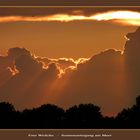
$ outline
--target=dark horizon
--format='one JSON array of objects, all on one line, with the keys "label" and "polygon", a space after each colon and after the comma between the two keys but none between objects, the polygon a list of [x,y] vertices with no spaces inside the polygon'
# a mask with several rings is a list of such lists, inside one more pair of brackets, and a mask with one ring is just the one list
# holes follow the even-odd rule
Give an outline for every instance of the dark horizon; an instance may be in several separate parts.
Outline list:
[{"label": "dark horizon", "polygon": [[130,108],[126,109],[122,109],[122,111],[118,113],[115,117],[111,116],[103,116],[101,111],[100,110],[101,108],[96,105],[92,104],[84,104],[76,105],[71,107],[66,110],[55,105],[50,104],[46,104],[42,105],[39,107],[31,109],[25,109],[22,111],[16,111],[13,105],[6,102],[0,102],[0,122],[1,124],[0,129],[139,129],[140,127],[139,119],[140,115],[140,97],[139,95],[136,99],[136,103]]}]

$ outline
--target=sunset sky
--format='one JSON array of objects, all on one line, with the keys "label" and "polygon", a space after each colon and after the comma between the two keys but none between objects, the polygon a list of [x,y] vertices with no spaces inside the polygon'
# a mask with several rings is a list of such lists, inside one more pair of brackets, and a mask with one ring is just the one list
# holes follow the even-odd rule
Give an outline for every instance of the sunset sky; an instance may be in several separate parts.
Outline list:
[{"label": "sunset sky", "polygon": [[[5,54],[8,48],[13,47],[23,47],[27,48],[37,55],[50,57],[54,58],[65,57],[71,57],[76,59],[80,57],[86,57],[88,58],[97,53],[106,49],[111,48],[122,50],[126,40],[124,36],[129,32],[135,31],[137,26],[125,25],[114,23],[110,21],[83,20],[78,21],[62,22],[56,21],[36,22],[38,21],[30,22],[21,21],[19,22],[6,22],[0,23],[0,44],[1,48],[0,50],[1,54]],[[102,8],[61,8],[0,8],[0,16],[34,16],[32,17],[41,16],[50,16],[60,14],[80,15],[82,14],[88,16],[96,14],[100,12],[103,13],[114,10],[118,11],[122,10],[126,10],[139,11],[139,9],[133,8]]]},{"label": "sunset sky", "polygon": [[140,34],[140,8],[136,7],[56,7],[1,7],[0,10],[0,95],[0,101],[7,101],[13,103],[17,109],[21,109],[35,107],[45,103],[53,103],[65,108],[76,104],[85,103],[94,103],[101,106],[103,113],[107,115],[114,115],[123,108],[132,105],[139,92],[140,74],[139,76],[140,64],[139,62],[140,58],[139,38]]}]

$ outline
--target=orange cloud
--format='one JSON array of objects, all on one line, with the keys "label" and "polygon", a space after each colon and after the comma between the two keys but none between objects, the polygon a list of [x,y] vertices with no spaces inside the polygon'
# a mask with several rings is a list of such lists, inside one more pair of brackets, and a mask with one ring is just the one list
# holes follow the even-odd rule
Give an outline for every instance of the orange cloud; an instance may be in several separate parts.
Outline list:
[{"label": "orange cloud", "polygon": [[109,21],[121,24],[129,25],[134,26],[140,26],[140,12],[130,11],[110,11],[106,12],[97,14],[92,14],[94,15],[88,16],[79,14],[56,14],[48,16],[4,16],[0,17],[0,22],[22,22],[20,21],[29,22],[47,22],[54,21],[63,22],[80,21]]},{"label": "orange cloud", "polygon": [[[140,28],[138,28],[135,33],[128,33],[126,36],[127,39],[123,53],[119,51],[112,49],[106,50],[94,56],[89,59],[81,58],[77,60],[69,59],[65,58],[55,59],[41,58],[35,57],[27,50],[23,48],[13,48],[8,51],[8,56],[0,56],[0,83],[0,101],[7,101],[12,103],[19,109],[27,107],[34,107],[46,103],[52,103],[66,108],[73,105],[81,103],[92,103],[100,105],[104,114],[114,114],[122,109],[122,107],[127,107],[133,103],[133,99],[139,94],[140,88],[139,83],[140,85],[140,49],[139,44]],[[15,61],[14,66],[19,71],[12,76],[11,63],[8,62]],[[46,63],[47,67],[44,68],[42,62]],[[76,60],[77,62],[75,65]]]}]

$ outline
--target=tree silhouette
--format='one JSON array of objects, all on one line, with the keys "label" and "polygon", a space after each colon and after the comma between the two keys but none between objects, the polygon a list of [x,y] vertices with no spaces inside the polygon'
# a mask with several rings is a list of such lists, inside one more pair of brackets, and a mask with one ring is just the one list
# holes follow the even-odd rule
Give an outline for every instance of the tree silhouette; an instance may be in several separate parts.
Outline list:
[{"label": "tree silhouette", "polygon": [[5,102],[1,102],[0,105],[0,127],[3,128],[11,128],[15,126],[16,126],[17,123],[16,123],[18,115],[18,112],[16,112],[14,106],[12,104]]},{"label": "tree silhouette", "polygon": [[136,104],[134,105],[130,108],[124,109],[115,117],[103,116],[101,112],[99,107],[93,104],[82,104],[73,106],[66,110],[63,109],[55,105],[50,104],[46,104],[36,108],[30,109],[26,109],[22,111],[16,111],[13,105],[9,103],[5,102],[1,102],[0,105],[0,128],[3,129],[11,128],[14,129],[14,128],[18,129],[22,128],[29,129],[47,129],[45,128],[54,129],[58,128],[60,129],[69,128],[67,129],[73,128],[80,129],[84,129],[103,128],[107,128],[111,129],[116,128],[125,128],[129,129],[136,128],[140,128],[140,97],[139,95],[136,99]]},{"label": "tree silhouette", "polygon": [[1,102],[0,105],[0,113],[7,113],[15,111],[15,109],[13,105],[7,102]]},{"label": "tree silhouette", "polygon": [[140,97],[139,95],[136,99],[136,105],[139,106],[140,106]]},{"label": "tree silhouette", "polygon": [[74,106],[70,108],[67,110],[66,111],[66,116],[68,124],[69,127],[74,128],[72,127],[78,128],[82,128],[82,127],[86,128],[90,128],[95,127],[95,128],[100,127],[100,125],[102,117],[100,110],[100,108],[99,107],[92,104],[81,104],[78,106]]},{"label": "tree silhouette", "polygon": [[40,106],[42,107],[31,109],[33,110],[24,110],[22,113],[24,125],[25,129],[28,124],[28,127],[33,128],[37,127],[38,128],[56,128],[60,127],[61,121],[63,118],[64,114],[64,110],[54,105],[49,104],[45,105]]},{"label": "tree silhouette", "polygon": [[117,118],[116,116],[116,121],[117,121],[119,125],[118,127],[125,128],[140,128],[140,97],[139,95],[136,99],[136,104],[132,106],[133,107],[127,109],[123,109],[120,113],[119,112]]}]

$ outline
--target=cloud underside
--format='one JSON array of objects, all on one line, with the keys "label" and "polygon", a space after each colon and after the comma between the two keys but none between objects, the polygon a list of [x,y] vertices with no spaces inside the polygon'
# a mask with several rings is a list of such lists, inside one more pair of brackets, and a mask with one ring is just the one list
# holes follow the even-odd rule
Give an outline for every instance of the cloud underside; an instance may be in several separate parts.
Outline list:
[{"label": "cloud underside", "polygon": [[107,21],[120,24],[123,25],[140,26],[140,12],[132,11],[107,11],[109,12],[105,12],[96,14],[92,14],[89,16],[80,13],[74,14],[59,14],[38,16],[1,16],[0,18],[0,22],[49,22],[53,21],[62,22],[81,21]]},{"label": "cloud underside", "polygon": [[120,111],[124,107],[131,105],[139,93],[140,75],[139,73],[140,69],[140,49],[139,44],[140,28],[138,28],[135,33],[129,33],[125,36],[129,39],[127,39],[123,52],[112,49],[107,50],[100,53],[90,58],[79,58],[78,60],[74,60],[71,58],[63,58],[55,59],[44,57],[36,56],[28,50],[24,48],[10,48],[6,56],[0,56],[0,101],[7,101],[13,103],[17,109],[21,109],[29,107],[33,107],[38,106],[45,103],[51,103],[59,105],[63,107],[68,107],[76,104],[83,103],[94,103],[102,107],[103,113],[108,114],[114,114]]},{"label": "cloud underside", "polygon": [[104,1],[100,0],[85,0],[87,1],[83,0],[23,0],[25,1],[21,0],[1,0],[0,3],[0,5],[4,6],[8,5],[9,6],[120,6],[124,5],[124,6],[128,5],[131,6],[135,6],[140,5],[140,2],[138,1],[121,0],[115,0],[111,1],[105,0]]}]

